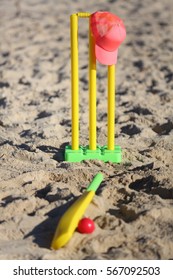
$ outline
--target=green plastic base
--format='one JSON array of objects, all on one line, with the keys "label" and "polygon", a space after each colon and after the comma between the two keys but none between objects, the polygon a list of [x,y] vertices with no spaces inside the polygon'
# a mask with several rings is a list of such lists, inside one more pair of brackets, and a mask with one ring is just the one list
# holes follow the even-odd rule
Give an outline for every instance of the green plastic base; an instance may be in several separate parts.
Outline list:
[{"label": "green plastic base", "polygon": [[83,160],[101,160],[105,162],[107,162],[120,163],[122,159],[122,155],[121,148],[120,146],[116,145],[114,150],[109,150],[108,151],[107,146],[97,146],[97,149],[95,150],[90,150],[88,146],[79,146],[79,150],[72,150],[71,146],[66,146],[65,149],[65,161],[72,162],[80,162]]}]

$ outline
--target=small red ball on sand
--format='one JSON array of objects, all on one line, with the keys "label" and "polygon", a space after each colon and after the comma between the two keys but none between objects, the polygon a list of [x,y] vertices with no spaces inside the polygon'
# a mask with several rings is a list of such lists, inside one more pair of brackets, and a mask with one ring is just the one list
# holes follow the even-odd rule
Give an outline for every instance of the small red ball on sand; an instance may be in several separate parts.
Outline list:
[{"label": "small red ball on sand", "polygon": [[95,230],[95,226],[93,220],[92,220],[88,218],[85,218],[81,219],[78,225],[78,230],[80,233],[87,234],[91,233]]}]

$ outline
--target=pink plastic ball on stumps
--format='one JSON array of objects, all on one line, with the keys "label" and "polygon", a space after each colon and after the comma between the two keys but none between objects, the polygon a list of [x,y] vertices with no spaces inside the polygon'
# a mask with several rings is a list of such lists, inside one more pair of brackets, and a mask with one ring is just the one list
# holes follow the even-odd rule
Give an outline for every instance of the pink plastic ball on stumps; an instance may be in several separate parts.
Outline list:
[{"label": "pink plastic ball on stumps", "polygon": [[92,233],[95,229],[95,225],[93,221],[94,220],[92,220],[88,218],[85,218],[81,219],[78,225],[78,230],[79,232],[84,234],[88,234]]}]

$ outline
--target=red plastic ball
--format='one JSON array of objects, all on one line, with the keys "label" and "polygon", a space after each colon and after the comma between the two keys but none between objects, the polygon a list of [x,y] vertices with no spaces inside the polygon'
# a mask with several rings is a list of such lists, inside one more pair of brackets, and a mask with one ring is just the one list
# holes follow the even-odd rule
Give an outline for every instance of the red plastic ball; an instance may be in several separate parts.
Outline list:
[{"label": "red plastic ball", "polygon": [[78,231],[83,234],[88,234],[92,233],[95,229],[95,225],[93,221],[94,220],[92,220],[88,218],[84,218],[82,219],[81,219],[78,225]]}]

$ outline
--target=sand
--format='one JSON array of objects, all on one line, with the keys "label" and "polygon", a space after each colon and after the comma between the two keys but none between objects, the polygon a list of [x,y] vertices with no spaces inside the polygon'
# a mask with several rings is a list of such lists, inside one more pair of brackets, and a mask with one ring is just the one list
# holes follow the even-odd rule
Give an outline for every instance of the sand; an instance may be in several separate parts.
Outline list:
[{"label": "sand", "polygon": [[[173,103],[173,0],[140,1],[136,0],[122,1],[86,1],[30,0],[20,1],[0,0],[0,7],[0,200],[0,259],[114,259],[173,259]],[[121,164],[105,163],[95,160],[78,163],[69,163],[64,161],[64,147],[71,142],[70,57],[69,15],[81,11],[94,12],[98,10],[107,10],[115,13],[124,20],[127,31],[127,38],[120,48],[116,76],[116,143],[122,147],[123,159]],[[105,178],[85,214],[95,221],[96,229],[92,235],[85,235],[75,232],[69,243],[58,251],[50,250],[50,244],[59,219],[64,211],[75,198],[82,194],[97,172],[102,172]],[[88,145],[88,85],[87,66],[88,62],[87,35],[87,20],[81,20],[79,25],[80,77],[80,145]],[[98,143],[103,146],[107,140],[107,110],[106,67],[98,64],[97,107],[98,111],[97,118]]]}]

